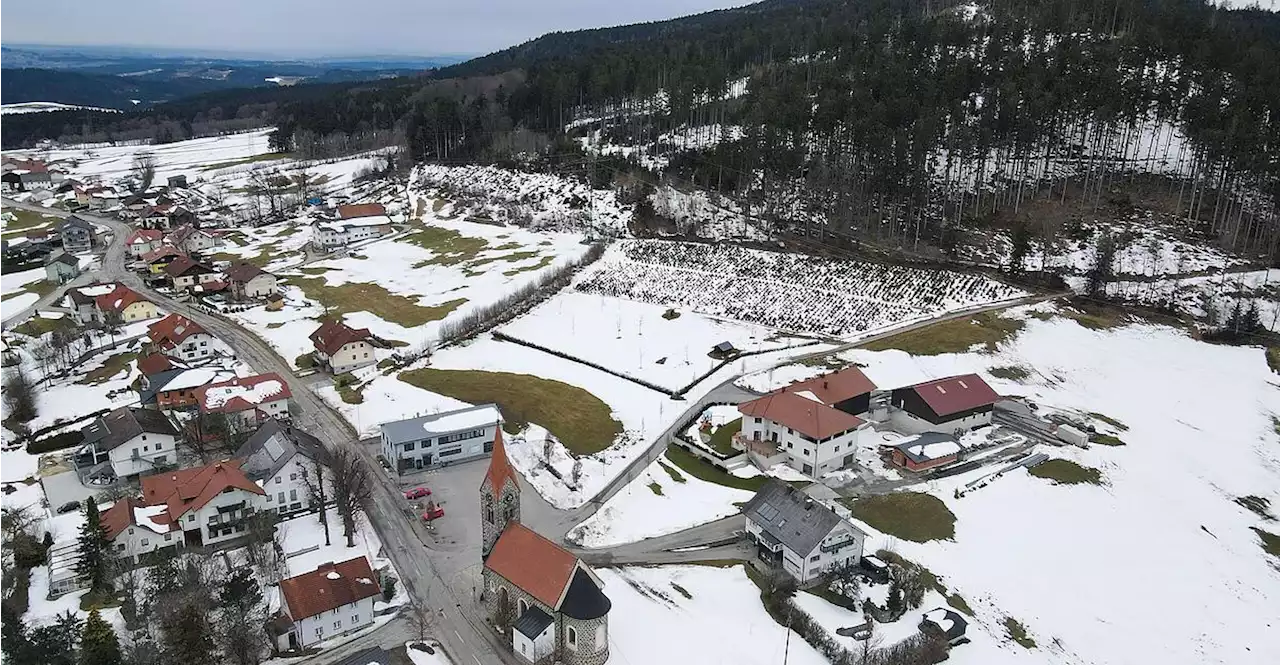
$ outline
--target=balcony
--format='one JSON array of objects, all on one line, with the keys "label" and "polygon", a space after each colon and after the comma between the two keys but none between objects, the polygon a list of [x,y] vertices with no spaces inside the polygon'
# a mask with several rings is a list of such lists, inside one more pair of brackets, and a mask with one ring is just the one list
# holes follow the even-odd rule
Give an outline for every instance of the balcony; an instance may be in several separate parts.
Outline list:
[{"label": "balcony", "polygon": [[821,552],[829,554],[837,552],[847,547],[855,545],[857,541],[851,537],[844,540],[830,545],[824,544],[820,547]]},{"label": "balcony", "polygon": [[778,454],[777,443],[772,441],[760,439],[756,439],[745,436],[741,433],[733,435],[732,442],[732,446],[736,449],[754,453],[763,457],[769,458]]}]

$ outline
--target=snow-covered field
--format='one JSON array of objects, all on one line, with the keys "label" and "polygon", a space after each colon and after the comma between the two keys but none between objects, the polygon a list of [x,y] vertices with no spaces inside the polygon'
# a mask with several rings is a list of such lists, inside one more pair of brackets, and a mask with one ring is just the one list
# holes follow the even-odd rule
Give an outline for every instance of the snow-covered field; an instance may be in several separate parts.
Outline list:
[{"label": "snow-covered field", "polygon": [[890,327],[960,309],[1025,296],[1026,292],[983,276],[815,258],[806,256],[746,249],[736,246],[636,240],[616,242],[596,265],[577,280],[575,287],[581,291],[687,308],[714,316],[722,316],[787,330],[845,336]]},{"label": "snow-covered field", "polygon": [[112,179],[127,176],[133,166],[134,157],[139,153],[148,153],[155,157],[157,182],[162,182],[171,175],[193,174],[203,167],[220,163],[241,160],[270,152],[268,141],[269,128],[230,135],[194,139],[161,145],[137,144],[62,148],[40,153],[43,158],[50,162],[65,160],[73,165],[69,173],[73,177],[94,177]]},{"label": "snow-covered field", "polygon": [[682,387],[713,368],[719,361],[708,354],[717,343],[728,341],[741,351],[780,349],[812,342],[804,339],[779,336],[767,328],[728,320],[716,319],[687,310],[674,312],[677,318],[663,318],[669,309],[664,306],[578,292],[563,292],[500,330],[507,335],[589,361],[672,390]]},{"label": "snow-covered field", "polygon": [[364,520],[359,523],[354,541],[355,547],[348,548],[342,529],[340,516],[335,508],[329,508],[326,513],[329,526],[330,544],[325,546],[324,530],[317,515],[308,514],[280,522],[277,526],[278,539],[282,544],[287,572],[286,577],[292,577],[313,571],[325,563],[346,561],[364,555],[376,569],[389,560],[380,560],[381,543],[372,527]]},{"label": "snow-covered field", "polygon": [[773,665],[785,661],[793,665],[826,665],[828,661],[800,638],[774,622],[762,605],[759,588],[747,578],[742,566],[723,568],[704,566],[666,566],[652,568],[630,567],[597,570],[613,606],[610,616],[610,662],[639,664],[680,663],[752,665]]},{"label": "snow-covered field", "polygon": [[6,313],[18,313],[41,299],[38,294],[26,291],[27,286],[35,284],[45,279],[45,271],[42,267],[29,270],[5,274],[0,280],[3,296],[3,307]]},{"label": "snow-covered field", "polygon": [[[927,487],[957,515],[955,540],[915,544],[873,534],[867,549],[889,546],[930,569],[968,600],[987,631],[997,635],[1005,616],[1020,620],[1039,645],[1040,662],[1101,664],[1148,662],[1194,665],[1270,663],[1280,660],[1280,634],[1273,630],[1279,620],[1280,572],[1249,527],[1276,528],[1233,500],[1254,494],[1280,504],[1280,439],[1272,419],[1280,416],[1280,385],[1259,348],[1206,345],[1173,328],[1139,324],[1098,332],[1057,317],[1049,321],[1029,319],[1022,333],[995,352],[916,357],[897,351],[851,353],[880,385],[904,385],[922,378],[985,370],[993,365],[1019,365],[1036,370],[1024,383],[988,378],[998,393],[1028,396],[1046,410],[1102,413],[1125,424],[1124,447],[1052,448],[1045,452],[1101,470],[1105,485],[1057,485],[1018,470],[956,501],[952,490],[987,470],[931,482]],[[1002,662],[1016,646],[1006,645],[984,662]]]},{"label": "snow-covered field", "polygon": [[96,107],[65,104],[56,102],[23,102],[0,105],[0,115],[33,113],[68,110],[88,110],[114,112],[120,112],[119,110]]}]

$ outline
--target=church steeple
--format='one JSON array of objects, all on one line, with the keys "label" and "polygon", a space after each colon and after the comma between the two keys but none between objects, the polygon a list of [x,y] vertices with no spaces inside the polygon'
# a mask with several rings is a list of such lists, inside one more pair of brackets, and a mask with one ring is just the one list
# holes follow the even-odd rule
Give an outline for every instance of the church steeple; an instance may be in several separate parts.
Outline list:
[{"label": "church steeple", "polygon": [[480,487],[480,492],[482,527],[482,557],[487,557],[508,523],[520,520],[520,488],[516,471],[508,459],[503,442],[500,424],[496,429],[490,465]]}]

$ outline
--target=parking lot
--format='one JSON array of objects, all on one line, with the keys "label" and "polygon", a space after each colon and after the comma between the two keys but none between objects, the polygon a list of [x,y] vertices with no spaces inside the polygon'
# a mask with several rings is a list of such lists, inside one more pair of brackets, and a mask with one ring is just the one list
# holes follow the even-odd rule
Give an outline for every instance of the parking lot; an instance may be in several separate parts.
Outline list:
[{"label": "parking lot", "polygon": [[[441,549],[474,549],[474,557],[478,560],[481,537],[479,488],[489,463],[488,457],[432,470],[418,471],[398,477],[383,471],[382,478],[394,485],[401,494],[416,487],[425,487],[431,490],[430,496],[412,500],[403,499],[403,507],[419,525],[427,525],[428,542],[433,542]],[[421,519],[421,514],[426,510],[429,499],[444,510],[444,515],[428,523]]]}]

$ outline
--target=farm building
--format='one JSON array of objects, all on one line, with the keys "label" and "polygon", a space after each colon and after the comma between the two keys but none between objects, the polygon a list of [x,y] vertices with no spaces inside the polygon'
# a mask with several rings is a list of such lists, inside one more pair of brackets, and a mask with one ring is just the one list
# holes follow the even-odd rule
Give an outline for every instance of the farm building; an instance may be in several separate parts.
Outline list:
[{"label": "farm building", "polygon": [[948,377],[893,390],[891,401],[894,408],[891,421],[895,429],[907,433],[942,432],[955,434],[990,424],[994,405],[1000,398],[989,385],[975,373],[961,376]]},{"label": "farm building", "polygon": [[228,269],[225,274],[225,280],[233,297],[238,300],[265,299],[278,292],[277,281],[275,276],[247,262],[240,262]]},{"label": "farm building", "polygon": [[952,463],[958,460],[963,450],[962,445],[949,434],[931,431],[908,437],[892,445],[891,460],[894,465],[912,471],[922,471]]}]

